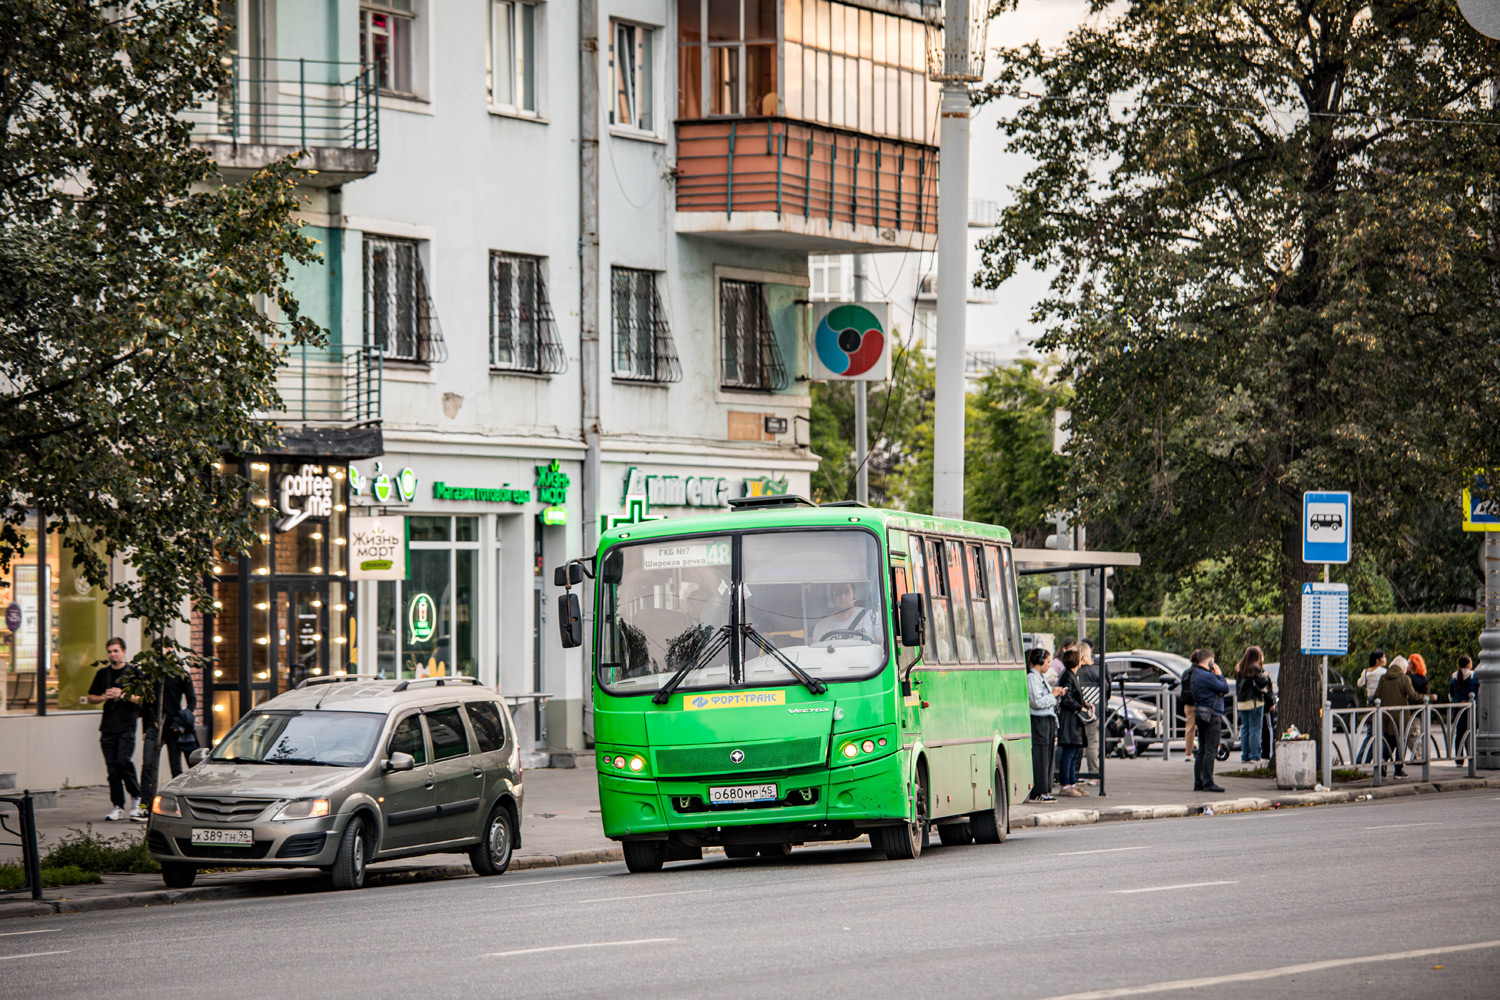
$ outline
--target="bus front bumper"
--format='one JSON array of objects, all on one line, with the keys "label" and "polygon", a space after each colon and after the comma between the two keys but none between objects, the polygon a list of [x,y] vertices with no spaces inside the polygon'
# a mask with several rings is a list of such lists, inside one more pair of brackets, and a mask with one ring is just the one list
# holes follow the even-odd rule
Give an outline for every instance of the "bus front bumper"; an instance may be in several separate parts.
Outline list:
[{"label": "bus front bumper", "polygon": [[[727,828],[808,824],[805,840],[832,839],[846,829],[899,821],[907,818],[910,809],[903,753],[895,752],[875,760],[846,766],[755,774],[753,779],[742,774],[731,777],[656,780],[628,778],[604,774],[600,775],[601,811],[605,834],[614,840],[692,831],[707,832]],[[776,802],[740,807],[709,806],[709,789],[713,787],[776,784],[778,796]]]}]

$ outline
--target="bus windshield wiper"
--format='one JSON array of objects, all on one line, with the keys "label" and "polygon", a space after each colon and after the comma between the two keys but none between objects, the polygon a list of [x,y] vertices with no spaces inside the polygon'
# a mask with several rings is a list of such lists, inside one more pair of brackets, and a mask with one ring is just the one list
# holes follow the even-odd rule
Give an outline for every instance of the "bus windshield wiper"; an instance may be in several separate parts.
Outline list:
[{"label": "bus windshield wiper", "polygon": [[823,682],[811,676],[762,635],[752,626],[747,623],[743,623],[739,626],[746,636],[765,653],[777,659],[794,677],[808,688],[814,695],[824,693],[827,689]]},{"label": "bus windshield wiper", "polygon": [[664,686],[653,696],[652,701],[658,705],[665,705],[673,692],[677,689],[689,673],[706,665],[727,647],[731,632],[728,624],[719,627],[694,659],[680,667]]}]

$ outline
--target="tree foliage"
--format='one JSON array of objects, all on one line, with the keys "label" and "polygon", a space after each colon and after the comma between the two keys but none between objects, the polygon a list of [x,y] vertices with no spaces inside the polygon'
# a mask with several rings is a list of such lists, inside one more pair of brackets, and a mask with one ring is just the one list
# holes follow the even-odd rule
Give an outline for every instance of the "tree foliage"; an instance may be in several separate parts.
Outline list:
[{"label": "tree foliage", "polygon": [[989,98],[1023,96],[1019,112],[1000,121],[1013,149],[1036,161],[985,249],[984,281],[995,287],[1025,262],[1056,275],[1040,313],[1049,325],[1042,346],[1068,358],[1063,374],[1076,388],[1068,497],[1090,521],[1105,520],[1155,568],[1180,572],[1206,558],[1252,560],[1269,549],[1280,585],[1283,723],[1309,730],[1316,717],[1317,668],[1299,654],[1300,586],[1320,573],[1300,560],[1301,494],[1308,489],[1352,489],[1355,545],[1394,559],[1425,510],[1457,494],[1471,470],[1493,465],[1500,437],[1500,376],[1495,365],[1496,265],[1492,192],[1500,148],[1486,90],[1500,68],[1494,45],[1473,32],[1448,0],[1197,0],[1096,2],[1092,17],[1053,52],[1034,45],[1006,50]]},{"label": "tree foliage", "polygon": [[[286,344],[320,336],[284,286],[289,263],[315,261],[313,243],[298,233],[293,170],[285,163],[233,188],[219,184],[182,114],[213,96],[226,77],[220,58],[226,40],[212,0],[157,0],[126,4],[68,0],[0,0],[6,42],[0,55],[0,401],[0,571],[23,551],[20,523],[30,507],[46,510],[52,532],[97,543],[70,546],[75,565],[158,644],[135,658],[157,677],[191,657],[170,636],[191,600],[203,600],[214,551],[238,553],[251,542],[249,482],[213,472],[224,450],[260,450],[273,442],[275,430],[253,415],[280,408],[273,381]],[[134,571],[111,580],[109,560],[118,554]],[[267,319],[266,303],[275,303],[281,321]]]},{"label": "tree foliage", "polygon": [[[870,503],[875,506],[902,506],[899,470],[915,459],[922,441],[931,438],[933,372],[920,348],[897,345],[892,360],[893,377],[888,384],[870,383],[867,391]],[[813,382],[810,422],[812,450],[823,459],[812,477],[813,500],[824,502],[855,499],[856,465],[854,454],[855,424],[855,389],[852,382]]]}]

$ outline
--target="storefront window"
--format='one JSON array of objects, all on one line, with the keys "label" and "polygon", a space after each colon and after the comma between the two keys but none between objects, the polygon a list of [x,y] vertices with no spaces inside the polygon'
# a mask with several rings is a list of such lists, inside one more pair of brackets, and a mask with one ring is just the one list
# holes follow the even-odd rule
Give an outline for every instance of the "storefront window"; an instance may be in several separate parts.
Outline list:
[{"label": "storefront window", "polygon": [[376,671],[382,677],[407,679],[431,676],[476,675],[478,643],[478,534],[476,517],[412,516],[408,520],[411,543],[408,580],[379,582],[376,609]]}]

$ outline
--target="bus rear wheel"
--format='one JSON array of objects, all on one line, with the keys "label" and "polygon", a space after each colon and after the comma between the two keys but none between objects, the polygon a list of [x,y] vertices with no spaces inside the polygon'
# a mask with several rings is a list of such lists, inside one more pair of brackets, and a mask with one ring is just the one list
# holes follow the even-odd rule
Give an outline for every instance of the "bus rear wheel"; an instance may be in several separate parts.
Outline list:
[{"label": "bus rear wheel", "polygon": [[973,843],[974,837],[970,823],[949,823],[936,826],[940,842],[945,846],[961,846]]},{"label": "bus rear wheel", "polygon": [[913,806],[914,822],[905,822],[878,828],[875,832],[879,837],[881,849],[889,860],[911,860],[919,857],[928,838],[929,826],[929,807],[927,789],[927,778],[925,766],[919,765],[917,770]]},{"label": "bus rear wheel", "polygon": [[657,872],[662,869],[666,854],[666,843],[662,841],[625,841],[622,845],[624,859],[628,870],[633,873]]},{"label": "bus rear wheel", "polygon": [[1008,788],[1004,766],[998,764],[994,776],[995,781],[993,803],[991,809],[971,815],[969,825],[977,842],[993,844],[1003,843],[1008,833]]}]

